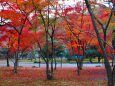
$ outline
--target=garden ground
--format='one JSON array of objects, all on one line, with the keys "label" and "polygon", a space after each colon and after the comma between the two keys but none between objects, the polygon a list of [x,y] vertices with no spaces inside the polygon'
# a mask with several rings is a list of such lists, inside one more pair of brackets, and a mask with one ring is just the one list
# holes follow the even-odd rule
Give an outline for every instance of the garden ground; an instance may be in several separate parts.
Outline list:
[{"label": "garden ground", "polygon": [[88,68],[88,67],[83,68],[83,70],[81,70],[81,74],[79,77],[76,72],[76,68],[57,68],[54,73],[54,77],[55,79],[51,81],[46,80],[45,69],[46,68],[24,68],[22,67],[18,68],[18,74],[13,74],[13,68],[1,67],[0,70],[0,86],[107,86],[107,82],[105,69],[102,67],[92,67]]}]

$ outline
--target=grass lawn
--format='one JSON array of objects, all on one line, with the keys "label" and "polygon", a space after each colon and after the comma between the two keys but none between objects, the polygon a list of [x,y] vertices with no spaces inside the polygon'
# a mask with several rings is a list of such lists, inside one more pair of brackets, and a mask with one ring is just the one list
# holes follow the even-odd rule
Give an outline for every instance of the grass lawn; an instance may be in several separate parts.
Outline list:
[{"label": "grass lawn", "polygon": [[81,70],[81,74],[79,77],[76,72],[76,68],[57,68],[54,73],[54,77],[55,79],[50,81],[46,80],[45,69],[43,68],[18,68],[18,74],[13,74],[13,68],[7,68],[4,67],[0,68],[0,86],[107,86],[107,81],[106,76],[105,69],[101,67],[89,68],[83,68],[85,69]]},{"label": "grass lawn", "polygon": [[[39,59],[37,57],[36,61],[34,58],[31,62],[30,58],[29,60],[27,59],[21,59],[18,61],[23,62],[30,62],[28,63],[33,62],[31,63],[39,62]],[[76,61],[74,60],[68,61],[65,57],[63,60],[62,58],[62,63],[76,63]],[[83,63],[90,63],[89,58],[85,58],[83,61]],[[93,63],[98,63],[98,59],[96,58],[94,58],[92,59]],[[61,63],[61,59],[60,58],[56,58],[57,63]],[[41,63],[45,63],[46,62],[42,59],[40,59]],[[104,63],[104,59],[103,60],[102,58],[100,62]],[[113,62],[111,60],[108,61]]]}]

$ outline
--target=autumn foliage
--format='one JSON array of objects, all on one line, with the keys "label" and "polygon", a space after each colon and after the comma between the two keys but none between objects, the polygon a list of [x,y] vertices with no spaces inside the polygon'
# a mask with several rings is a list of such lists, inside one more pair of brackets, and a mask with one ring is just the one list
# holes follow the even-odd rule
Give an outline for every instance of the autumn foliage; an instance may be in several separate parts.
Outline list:
[{"label": "autumn foliage", "polygon": [[[81,72],[81,76],[77,76],[76,73],[76,69],[74,68],[58,68],[57,71],[54,72],[55,79],[56,80],[52,81],[52,83],[52,85],[54,81],[57,84],[55,84],[56,86],[61,85],[63,85],[63,82],[66,82],[67,86],[71,86],[76,85],[81,83],[82,86],[85,86],[89,84],[89,86],[91,85],[95,86],[100,84],[101,86],[105,86],[106,82],[105,72],[104,68],[83,68],[85,69]],[[45,69],[43,68],[18,68],[19,73],[15,75],[13,74],[12,73],[12,68],[1,68],[0,76],[1,84],[5,84],[4,83],[6,80],[9,81],[9,86],[14,86],[15,84],[16,83],[18,84],[31,85],[29,86],[35,85],[35,84],[38,80],[38,84],[41,84],[43,86],[51,84],[51,82],[50,81],[46,81],[45,77],[46,77],[45,73]],[[99,79],[100,81],[100,82],[98,81]],[[13,82],[15,81],[15,83]]]},{"label": "autumn foliage", "polygon": [[[17,54],[17,56],[14,63],[14,67],[15,67],[15,63],[18,64],[18,58],[20,51],[24,52],[29,51],[36,49],[43,51],[42,49],[46,49],[45,52],[47,57],[44,57],[45,61],[47,65],[46,69],[49,67],[49,62],[53,63],[54,55],[52,55],[56,52],[52,50],[54,50],[60,46],[63,45],[65,49],[68,49],[71,55],[76,54],[85,55],[85,51],[89,45],[93,46],[92,45],[97,47],[97,51],[103,54],[101,49],[99,46],[99,41],[94,29],[93,23],[91,17],[88,12],[88,10],[84,2],[80,2],[76,3],[74,7],[71,6],[67,7],[61,9],[61,6],[55,1],[57,0],[0,0],[1,9],[0,12],[0,35],[1,33],[0,40],[0,47],[2,48],[6,48],[8,49],[10,54]],[[104,8],[99,4],[95,2],[92,1],[88,3],[90,3],[92,7],[92,9],[95,15],[94,17],[95,19],[95,23],[99,32],[100,39],[103,45],[106,43],[105,50],[107,54],[108,57],[114,52],[112,46],[112,40],[114,40],[114,38],[112,34],[112,32],[115,28],[115,16],[112,18],[108,27],[106,34],[106,40],[104,40],[104,36],[102,27],[105,27],[106,22],[107,22],[110,15],[111,9],[109,8]],[[86,68],[82,71],[81,72],[81,76],[75,76],[76,74],[76,70],[75,68],[61,69],[60,68],[55,71],[54,72],[54,77],[56,80],[73,81],[75,82],[76,80],[81,82],[90,80],[90,84],[93,86],[94,82],[93,81],[101,80],[105,82],[106,82],[105,72],[104,68],[90,68],[86,69]],[[14,81],[18,81],[22,83],[25,83],[34,82],[38,80],[45,80],[46,74],[45,76],[45,72],[46,70],[44,68],[39,69],[35,68],[36,69],[28,68],[18,68],[19,73],[17,75],[13,75],[11,71],[13,69],[11,68],[1,68],[1,73],[0,71],[1,76],[0,78],[2,82],[8,80],[12,82]],[[96,5],[100,6],[98,7],[94,6]],[[50,14],[54,15],[50,17]],[[47,73],[50,73],[48,69]],[[106,83],[102,83],[102,85],[105,84]],[[83,84],[81,84],[85,86],[87,85]],[[52,56],[52,59],[49,57]],[[52,71],[52,75],[53,77],[53,73]],[[18,67],[17,64],[16,67]],[[48,54],[53,54],[51,55]]]}]

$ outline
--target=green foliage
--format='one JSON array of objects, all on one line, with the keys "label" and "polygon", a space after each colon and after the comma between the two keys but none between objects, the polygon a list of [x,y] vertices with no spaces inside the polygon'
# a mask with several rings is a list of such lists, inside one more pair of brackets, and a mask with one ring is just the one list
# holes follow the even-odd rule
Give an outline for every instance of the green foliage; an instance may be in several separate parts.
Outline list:
[{"label": "green foliage", "polygon": [[95,56],[100,57],[102,56],[101,53],[100,54],[97,50],[93,49],[89,49],[85,51],[86,55],[87,56],[91,57]]},{"label": "green foliage", "polygon": [[58,57],[63,57],[64,55],[64,46],[59,46],[59,47],[55,49],[55,55]]},{"label": "green foliage", "polygon": [[87,48],[87,50],[85,50],[86,57],[92,57],[97,56],[98,57],[102,57],[101,53],[96,50],[98,49],[97,46],[93,45],[88,45]]},{"label": "green foliage", "polygon": [[8,52],[8,48],[2,48],[1,54],[2,53],[3,54],[7,54]]},{"label": "green foliage", "polygon": [[69,58],[70,56],[70,54],[68,49],[65,49],[64,52],[64,56],[65,58]]}]

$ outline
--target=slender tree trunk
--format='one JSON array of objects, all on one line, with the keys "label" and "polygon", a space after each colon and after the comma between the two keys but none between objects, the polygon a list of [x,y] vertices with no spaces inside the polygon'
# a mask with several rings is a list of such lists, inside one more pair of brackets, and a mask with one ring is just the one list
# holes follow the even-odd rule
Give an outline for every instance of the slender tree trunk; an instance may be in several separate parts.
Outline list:
[{"label": "slender tree trunk", "polygon": [[16,74],[17,73],[17,69],[18,63],[17,53],[15,53],[14,56],[15,61],[14,64],[14,73]]},{"label": "slender tree trunk", "polygon": [[18,61],[19,57],[20,45],[20,35],[22,34],[18,34],[18,45],[17,50],[15,54],[15,58],[14,67],[14,73],[17,73]]},{"label": "slender tree trunk", "polygon": [[79,63],[77,59],[75,59],[77,66],[77,73],[79,77],[80,75],[80,70]]},{"label": "slender tree trunk", "polygon": [[40,56],[39,58],[39,69],[40,67],[41,61],[40,60]]},{"label": "slender tree trunk", "polygon": [[81,58],[79,63],[80,67],[80,70],[82,70],[83,64],[83,58]]},{"label": "slender tree trunk", "polygon": [[89,57],[90,63],[93,63],[92,60],[93,57]]},{"label": "slender tree trunk", "polygon": [[14,64],[14,72],[16,75],[17,71],[18,61],[17,57]]},{"label": "slender tree trunk", "polygon": [[49,74],[49,62],[47,60],[46,65],[46,70],[47,80],[49,80],[50,79]]},{"label": "slender tree trunk", "polygon": [[[10,66],[9,61],[10,53],[9,48],[9,44],[8,45],[8,49],[6,57],[7,63],[7,67],[9,67]],[[8,39],[9,43],[10,42],[10,36]]]},{"label": "slender tree trunk", "polygon": [[53,65],[53,58],[51,61],[51,71],[53,74],[53,68],[54,70]]},{"label": "slender tree trunk", "polygon": [[54,57],[55,67],[54,69],[56,70],[57,68],[57,64],[56,57]]},{"label": "slender tree trunk", "polygon": [[112,71],[112,74],[113,82],[114,86],[115,86],[115,64]]},{"label": "slender tree trunk", "polygon": [[61,69],[62,67],[62,56],[61,58]]},{"label": "slender tree trunk", "polygon": [[7,53],[6,57],[7,63],[7,67],[11,66],[9,64],[9,57]]},{"label": "slender tree trunk", "polygon": [[53,62],[53,57],[51,60],[51,72],[52,80],[54,77],[53,78],[54,73]]},{"label": "slender tree trunk", "polygon": [[106,45],[106,31],[108,30],[104,29],[103,34],[104,32],[104,45],[103,43],[105,49]]},{"label": "slender tree trunk", "polygon": [[7,67],[11,66],[9,64],[9,58],[7,56]]},{"label": "slender tree trunk", "polygon": [[52,49],[51,56],[51,67],[52,79],[53,77],[53,73],[54,69],[53,66],[53,62],[55,54],[54,47],[54,31],[55,33],[53,26],[52,28],[52,32],[50,37],[51,39],[51,44],[52,46],[51,51]]},{"label": "slender tree trunk", "polygon": [[51,80],[51,76],[49,68],[49,57],[48,44],[48,32],[46,32],[46,52],[45,50],[46,54],[46,70],[47,80]]}]

